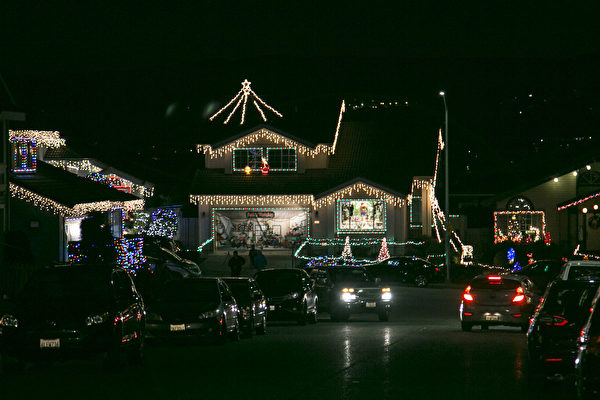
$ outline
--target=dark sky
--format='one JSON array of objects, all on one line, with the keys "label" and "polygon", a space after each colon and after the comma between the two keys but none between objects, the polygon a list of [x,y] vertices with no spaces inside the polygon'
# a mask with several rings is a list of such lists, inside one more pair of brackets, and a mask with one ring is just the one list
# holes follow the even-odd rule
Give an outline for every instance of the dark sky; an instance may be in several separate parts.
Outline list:
[{"label": "dark sky", "polygon": [[[2,2],[0,9],[0,72],[12,96],[0,89],[0,104],[10,107],[11,99],[28,114],[28,128],[60,130],[70,143],[130,151],[134,147],[144,150],[155,144],[197,143],[203,114],[210,101],[224,102],[236,93],[243,78],[251,80],[256,91],[274,104],[328,95],[344,98],[369,98],[375,96],[400,96],[439,111],[440,124],[444,113],[437,92],[446,89],[454,142],[464,152],[456,158],[466,157],[467,146],[473,145],[477,151],[503,146],[502,162],[510,162],[513,141],[530,142],[543,135],[560,139],[580,133],[598,134],[600,26],[594,1],[581,5],[563,2],[539,5],[504,1],[479,2],[472,8],[461,2],[345,2],[337,4],[315,0],[299,2],[281,1],[230,2],[218,1],[113,2],[81,2],[58,7],[57,2]],[[175,111],[169,118],[165,115],[169,105]]]}]

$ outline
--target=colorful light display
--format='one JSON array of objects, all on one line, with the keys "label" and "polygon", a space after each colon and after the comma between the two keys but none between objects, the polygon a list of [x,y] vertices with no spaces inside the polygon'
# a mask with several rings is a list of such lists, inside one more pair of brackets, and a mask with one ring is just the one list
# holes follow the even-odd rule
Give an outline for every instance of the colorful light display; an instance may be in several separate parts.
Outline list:
[{"label": "colorful light display", "polygon": [[346,259],[353,259],[350,245],[350,239],[348,235],[345,240],[344,248],[342,253],[341,258]]},{"label": "colorful light display", "polygon": [[178,227],[178,215],[172,209],[158,209],[151,214],[151,219],[145,232],[148,236],[157,236],[172,239],[177,231]]},{"label": "colorful light display", "polygon": [[37,146],[35,140],[17,137],[16,137],[11,140],[13,147],[13,159],[11,171],[15,173],[30,173],[36,171],[37,163]]},{"label": "colorful light display", "polygon": [[197,205],[222,206],[241,206],[239,205],[260,207],[269,206],[282,206],[305,205],[309,206],[313,204],[313,195],[303,195],[298,195],[190,195],[190,203]]},{"label": "colorful light display", "polygon": [[386,232],[386,224],[387,214],[385,201],[378,199],[338,199],[336,204],[337,216],[337,225],[336,223],[337,234],[344,234],[348,233],[359,234],[369,234],[378,233],[382,234]]},{"label": "colorful light display", "polygon": [[600,196],[600,192],[593,194],[581,199],[575,201],[565,205],[558,207],[558,211],[560,211],[573,206],[586,202],[586,201],[597,197]]},{"label": "colorful light display", "polygon": [[[494,243],[499,243],[510,240],[517,243],[524,242],[528,243],[546,239],[546,226],[545,213],[542,211],[498,211],[494,213]],[[499,221],[502,217],[502,223]]]},{"label": "colorful light display", "polygon": [[50,148],[56,148],[66,145],[65,139],[60,138],[60,133],[57,131],[49,131],[27,130],[9,130],[9,140],[12,141],[19,138],[26,139],[34,141],[39,145],[43,145]]},{"label": "colorful light display", "polygon": [[382,240],[381,246],[377,259],[378,262],[388,259],[390,256],[389,250],[387,246],[387,241],[385,237]]},{"label": "colorful light display", "polygon": [[127,238],[115,239],[115,248],[117,256],[117,264],[122,267],[132,271],[142,267],[146,261],[146,257],[143,255],[144,239],[140,237],[129,239]]},{"label": "colorful light display", "polygon": [[330,205],[340,199],[345,199],[357,194],[363,194],[371,198],[377,198],[396,207],[402,207],[405,203],[406,199],[400,196],[394,195],[363,182],[357,182],[348,186],[347,186],[328,195],[315,200],[314,201],[314,207],[317,209]]}]

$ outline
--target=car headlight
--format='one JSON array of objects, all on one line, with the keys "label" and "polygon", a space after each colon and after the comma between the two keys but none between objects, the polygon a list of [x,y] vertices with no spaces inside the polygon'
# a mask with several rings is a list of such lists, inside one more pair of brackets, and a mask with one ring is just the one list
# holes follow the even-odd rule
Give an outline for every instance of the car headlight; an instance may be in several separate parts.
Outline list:
[{"label": "car headlight", "polygon": [[286,299],[295,299],[299,297],[299,293],[298,292],[294,292],[289,294],[286,296]]},{"label": "car headlight", "polygon": [[18,322],[17,318],[12,315],[8,314],[4,314],[0,319],[0,326],[17,328],[18,326]]},{"label": "car headlight", "polygon": [[108,312],[104,312],[106,313],[90,315],[86,319],[86,324],[87,326],[98,325],[103,323],[107,321],[108,317]]},{"label": "car headlight", "polygon": [[392,299],[392,295],[391,292],[383,292],[381,296],[381,299],[384,300],[388,300],[388,301]]},{"label": "car headlight", "polygon": [[217,317],[219,313],[218,310],[212,310],[214,311],[210,311],[199,314],[198,318],[201,319],[206,319],[215,318]]},{"label": "car headlight", "polygon": [[356,299],[356,295],[352,293],[347,292],[343,292],[341,297],[343,301],[348,302],[352,301]]}]

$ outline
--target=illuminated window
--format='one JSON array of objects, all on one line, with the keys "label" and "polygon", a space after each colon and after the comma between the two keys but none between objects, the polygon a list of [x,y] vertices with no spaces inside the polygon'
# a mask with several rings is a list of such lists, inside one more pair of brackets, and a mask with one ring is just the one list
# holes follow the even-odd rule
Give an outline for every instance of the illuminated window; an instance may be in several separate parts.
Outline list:
[{"label": "illuminated window", "polygon": [[36,142],[30,139],[16,138],[12,140],[12,148],[13,154],[11,171],[17,173],[28,173],[36,171],[37,157],[37,153]]},{"label": "illuminated window", "polygon": [[271,171],[297,171],[297,154],[295,148],[267,148],[267,160],[269,164]]},{"label": "illuminated window", "polygon": [[386,229],[386,202],[380,199],[339,199],[337,202],[337,234],[344,234],[349,233],[358,234],[385,233]]},{"label": "illuminated window", "polygon": [[261,148],[238,148],[233,151],[233,171],[244,171],[245,167],[248,166],[253,170],[258,171],[262,165],[263,149]]},{"label": "illuminated window", "polygon": [[510,241],[520,243],[525,243],[536,242],[540,240],[544,240],[546,233],[546,228],[545,213],[542,211],[524,211],[504,211],[494,212],[494,242],[499,243],[505,241]]},{"label": "illuminated window", "polygon": [[507,203],[506,209],[510,211],[531,211],[534,209],[533,204],[530,200],[524,197],[520,196],[510,199]]}]

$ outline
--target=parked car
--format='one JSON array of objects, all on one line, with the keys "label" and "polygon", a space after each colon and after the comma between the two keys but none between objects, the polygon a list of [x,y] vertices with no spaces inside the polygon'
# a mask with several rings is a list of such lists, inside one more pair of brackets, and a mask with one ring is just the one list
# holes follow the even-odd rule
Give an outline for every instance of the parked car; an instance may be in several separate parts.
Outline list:
[{"label": "parked car", "polygon": [[581,330],[578,340],[578,349],[575,361],[577,394],[579,399],[597,399],[600,395],[600,288],[596,293],[592,302],[591,312]]},{"label": "parked car", "polygon": [[253,278],[239,277],[227,277],[222,279],[228,286],[236,300],[239,309],[241,330],[247,335],[250,336],[255,332],[259,334],[265,334],[267,322],[267,309],[265,296]]},{"label": "parked car", "polygon": [[550,284],[541,300],[531,321],[528,333],[528,349],[531,360],[537,365],[542,367],[546,370],[568,370],[573,368],[577,350],[577,340],[582,327],[589,316],[591,304],[600,283],[577,281],[562,281],[558,280]]},{"label": "parked car", "polygon": [[198,265],[192,261],[181,257],[174,252],[164,247],[150,246],[144,246],[144,254],[146,257],[147,262],[146,267],[152,272],[163,269],[166,269],[165,273],[169,273],[172,274],[174,279],[183,278],[197,277],[201,276],[201,271]]},{"label": "parked car", "polygon": [[191,278],[171,281],[166,284],[155,302],[148,307],[147,321],[146,325],[148,338],[180,338],[185,337],[208,338],[221,343],[226,339],[239,340],[240,326],[238,314],[239,310],[235,298],[226,284],[219,278]]},{"label": "parked car", "polygon": [[544,291],[548,284],[557,277],[563,268],[564,262],[559,260],[539,260],[523,267],[518,270],[514,270],[510,273],[526,276],[532,281],[539,290]]},{"label": "parked car", "polygon": [[317,319],[317,305],[318,297],[314,289],[314,285],[305,271],[298,269],[277,269],[272,268],[260,270],[255,276],[255,279],[265,295],[268,309],[267,315],[269,320],[296,320],[299,324],[303,325],[307,322],[316,323]]},{"label": "parked car", "polygon": [[566,263],[558,276],[558,279],[567,280],[583,280],[587,281],[600,279],[600,261],[584,260],[573,260]]},{"label": "parked car", "polygon": [[0,347],[4,367],[9,369],[21,366],[28,360],[76,358],[87,357],[99,353],[106,353],[110,361],[119,362],[125,355],[132,361],[140,361],[144,342],[145,320],[145,306],[130,276],[125,270],[109,265],[80,265],[46,267],[34,274],[12,304],[11,311],[3,314],[0,319]]},{"label": "parked car", "polygon": [[493,325],[519,326],[523,332],[527,332],[529,324],[529,319],[538,303],[539,297],[534,285],[527,277],[516,275],[480,275],[475,277],[465,289],[462,298],[459,308],[459,314],[462,331],[470,331],[474,325],[480,325],[484,330]]},{"label": "parked car", "polygon": [[379,282],[368,276],[365,268],[361,267],[327,267],[312,269],[310,276],[315,282],[315,289],[319,298],[319,308],[329,312],[332,320],[348,320],[351,314],[360,313],[376,313],[380,321],[388,321],[391,309],[392,293],[389,287],[383,287]]},{"label": "parked car", "polygon": [[380,278],[381,282],[386,285],[401,283],[407,283],[416,285],[418,287],[424,287],[433,282],[443,282],[445,278],[444,268],[432,265],[428,261],[415,257],[400,256],[402,257],[393,257],[378,263],[364,266],[368,273],[375,278]]}]

